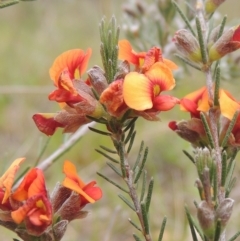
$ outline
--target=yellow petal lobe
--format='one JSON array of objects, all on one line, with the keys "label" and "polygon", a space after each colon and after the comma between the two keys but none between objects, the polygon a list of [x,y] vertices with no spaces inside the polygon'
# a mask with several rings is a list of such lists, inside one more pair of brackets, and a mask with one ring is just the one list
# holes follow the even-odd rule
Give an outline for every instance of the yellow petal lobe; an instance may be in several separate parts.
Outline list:
[{"label": "yellow petal lobe", "polygon": [[228,95],[227,94],[224,90],[220,90],[220,92],[219,97],[220,95],[219,101],[221,112],[222,115],[231,120],[236,112],[237,111],[240,109],[240,105],[233,99]]},{"label": "yellow petal lobe", "polygon": [[151,82],[145,75],[137,73],[138,72],[132,72],[128,74],[127,74],[124,80],[123,87],[123,97],[126,104],[131,108],[136,110],[141,111],[152,108],[153,105],[152,100],[152,86]]}]

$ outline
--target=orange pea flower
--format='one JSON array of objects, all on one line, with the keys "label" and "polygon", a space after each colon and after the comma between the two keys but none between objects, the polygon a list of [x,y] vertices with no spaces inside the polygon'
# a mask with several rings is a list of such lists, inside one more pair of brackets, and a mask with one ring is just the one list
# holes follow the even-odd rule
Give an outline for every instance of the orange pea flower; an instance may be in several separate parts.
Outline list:
[{"label": "orange pea flower", "polygon": [[98,200],[102,197],[102,191],[99,187],[95,187],[96,182],[94,181],[91,182],[87,184],[84,183],[78,175],[77,172],[75,165],[69,161],[65,161],[64,163],[63,172],[64,172],[66,176],[62,184],[63,186],[72,190],[79,194],[81,201],[81,207],[82,207],[89,203],[93,203]]},{"label": "orange pea flower", "polygon": [[208,101],[209,101],[207,89],[206,87],[202,87],[202,88],[187,95],[180,100],[180,109],[183,111],[190,112],[191,116],[191,117],[200,118],[200,112],[206,112],[208,111],[210,107]]},{"label": "orange pea flower", "polygon": [[54,100],[58,102],[75,103],[82,101],[83,98],[80,96],[73,82],[74,79],[79,79],[86,70],[89,59],[91,55],[91,49],[89,49],[85,52],[80,49],[73,49],[63,53],[56,58],[49,72],[51,78],[58,89],[49,94],[49,100]]},{"label": "orange pea flower", "polygon": [[232,52],[240,48],[240,25],[233,27],[223,33],[223,35],[210,47],[209,52],[209,57],[210,61],[215,61],[223,57],[227,54]]},{"label": "orange pea flower", "polygon": [[[209,123],[209,119],[208,112],[211,108],[210,104],[213,102],[209,98],[207,88],[203,87],[187,95],[180,100],[180,110],[188,112],[191,114],[191,120],[177,122],[172,120],[169,124],[170,129],[174,131],[181,137],[186,140],[190,142],[195,146],[206,146],[209,144],[208,141],[203,124],[200,118],[200,112],[206,113],[205,117]],[[235,113],[240,110],[240,103],[234,99],[234,98],[227,90],[219,89],[219,106],[213,107],[219,109],[219,117],[221,116],[225,118],[220,118],[220,144],[226,134],[229,125]],[[240,119],[239,116],[230,136],[227,145],[233,146],[240,145]]]},{"label": "orange pea flower", "polygon": [[26,159],[24,158],[18,158],[13,162],[7,170],[2,176],[0,179],[0,188],[3,192],[4,190],[4,195],[2,191],[1,194],[2,197],[0,199],[2,204],[6,203],[8,199],[11,194],[11,192],[12,186],[14,182],[14,178],[19,168],[21,163]]},{"label": "orange pea flower", "polygon": [[112,115],[112,116],[119,117],[123,115],[126,111],[128,108],[128,107],[125,103],[123,97],[123,79],[119,79],[112,82],[102,93],[100,97],[100,101],[106,108],[108,113]]},{"label": "orange pea flower", "polygon": [[55,86],[60,87],[67,88],[65,89],[71,88],[71,83],[67,83],[69,82],[63,79],[65,78],[62,79],[62,74],[67,70],[69,74],[70,79],[78,78],[81,77],[86,70],[90,56],[91,56],[92,51],[91,49],[87,49],[86,54],[83,50],[79,49],[73,49],[63,53],[56,58],[52,66],[49,71],[50,76],[51,78],[54,82]]},{"label": "orange pea flower", "polygon": [[139,69],[143,72],[149,69],[154,63],[159,62],[164,62],[171,70],[177,69],[177,67],[172,61],[163,58],[160,48],[156,47],[151,48],[148,52],[140,52],[138,53],[134,51],[129,41],[124,39],[125,40],[120,40],[118,43],[119,49],[119,53],[118,58],[121,60],[126,60],[130,63],[134,64],[137,70],[139,70]]},{"label": "orange pea flower", "polygon": [[160,57],[160,59],[153,58],[156,56],[156,52],[158,52],[157,56],[159,56],[159,49],[155,48],[151,50],[150,49],[150,53],[145,55],[149,57],[147,58],[142,66],[143,73],[131,72],[125,76],[123,86],[123,97],[126,104],[131,108],[138,111],[143,111],[151,109],[157,111],[164,111],[168,110],[172,108],[178,103],[178,99],[174,97],[170,96],[160,96],[161,92],[173,89],[175,85],[175,80],[172,74],[172,69],[178,68],[173,62],[169,61],[163,61]]},{"label": "orange pea flower", "polygon": [[82,125],[92,121],[86,117],[88,115],[97,118],[101,117],[104,111],[100,103],[95,98],[90,87],[82,80],[76,79],[77,77],[81,77],[85,71],[91,54],[91,49],[89,49],[85,52],[80,49],[74,49],[66,52],[57,57],[50,69],[50,76],[57,88],[56,90],[49,94],[49,99],[60,103],[62,110],[57,113],[38,113],[33,116],[33,119],[39,130],[48,135],[53,135],[58,127],[64,128],[64,132],[74,132]]},{"label": "orange pea flower", "polygon": [[[190,112],[191,116],[191,117],[200,118],[200,112],[208,112],[210,108],[209,99],[207,89],[206,87],[202,87],[202,88],[187,95],[183,98],[180,101],[180,110]],[[236,111],[240,110],[240,105],[228,91],[221,89],[219,91],[219,103],[220,109],[222,116],[223,116],[231,120],[233,117]]]},{"label": "orange pea flower", "polygon": [[24,221],[29,234],[36,236],[40,236],[52,222],[52,210],[50,201],[48,198],[47,192],[45,186],[45,181],[43,173],[40,169],[34,168],[28,172],[19,186],[12,195],[12,199],[18,201],[23,202],[23,205],[16,210],[11,213],[12,218],[18,225]]},{"label": "orange pea flower", "polygon": [[119,53],[118,58],[121,60],[126,60],[130,63],[134,64],[137,69],[143,65],[146,54],[146,52],[140,52],[138,53],[133,50],[131,45],[129,41],[124,39],[125,40],[120,40],[118,43],[119,49]]}]

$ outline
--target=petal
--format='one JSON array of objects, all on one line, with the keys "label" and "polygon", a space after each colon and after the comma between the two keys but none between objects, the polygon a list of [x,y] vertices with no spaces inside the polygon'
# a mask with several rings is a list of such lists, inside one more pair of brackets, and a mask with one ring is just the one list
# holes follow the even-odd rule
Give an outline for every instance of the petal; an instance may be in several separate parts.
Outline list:
[{"label": "petal", "polygon": [[153,105],[152,100],[152,86],[150,81],[145,75],[137,73],[138,72],[132,72],[128,74],[127,74],[124,80],[123,87],[123,94],[124,100],[127,105],[128,106],[133,109],[140,111],[152,108]]},{"label": "petal", "polygon": [[63,89],[57,89],[55,90],[49,94],[48,99],[49,97],[49,100],[55,101],[61,103],[61,102],[65,102],[69,103],[67,102],[74,103],[80,102],[84,99],[82,97],[77,94],[77,95],[72,94],[72,93],[67,90]]},{"label": "petal", "polygon": [[120,79],[112,82],[102,93],[100,97],[100,101],[107,109],[108,113],[109,113],[114,116],[117,117],[121,116],[127,109],[128,108],[125,103],[123,97],[123,81],[124,80]]},{"label": "petal", "polygon": [[206,88],[207,87],[202,87],[202,88],[189,94],[182,99],[181,101],[180,108],[182,111],[186,111],[190,112],[193,116],[199,118],[200,111],[201,112],[206,112],[210,109],[209,102],[208,92]]},{"label": "petal", "polygon": [[[27,199],[25,203],[20,207],[16,210],[11,212],[11,215],[15,223],[20,224],[29,214],[29,216],[37,210],[36,203],[39,201],[44,201],[44,204],[47,202],[43,200],[47,198],[45,198],[40,194],[41,195],[37,195],[30,197],[32,198]],[[49,218],[51,215],[51,210],[48,205],[51,205],[48,203],[49,204],[45,205],[44,206],[43,210],[46,211],[47,214],[49,214]],[[51,223],[51,221],[48,221],[48,223]],[[46,207],[46,210],[45,209]]]},{"label": "petal", "polygon": [[161,62],[158,62],[154,64],[145,74],[151,81],[154,85],[159,85],[160,87],[160,91],[169,90],[173,89],[175,85],[175,80],[173,77],[172,72],[165,64]]},{"label": "petal", "polygon": [[83,59],[82,60],[81,65],[80,65],[78,70],[79,70],[80,77],[84,74],[87,68],[89,60],[92,54],[92,49],[88,48],[86,51],[86,52]]},{"label": "petal", "polygon": [[163,63],[166,65],[168,65],[166,66],[172,70],[174,70],[178,69],[178,67],[175,63],[170,60],[166,59],[163,58]]},{"label": "petal", "polygon": [[191,100],[184,98],[180,100],[180,108],[182,111],[186,111],[192,113],[190,114],[196,117],[200,117],[199,114],[200,114],[198,110],[197,112],[197,107],[198,107],[196,103]]},{"label": "petal", "polygon": [[159,61],[163,62],[161,61],[163,60],[162,57],[162,53],[161,49],[157,47],[154,47],[152,48],[147,52],[144,60],[144,65],[143,63],[142,69],[144,72],[148,70],[153,64]]},{"label": "petal", "polygon": [[118,43],[119,48],[119,52],[118,57],[120,60],[126,60],[131,63],[137,66],[139,66],[141,62],[142,62],[144,58],[146,53],[145,52],[137,53],[134,52],[130,43],[128,40],[120,40]]},{"label": "petal", "polygon": [[239,24],[236,28],[234,33],[232,37],[232,41],[238,41],[239,43],[240,39],[240,26]]},{"label": "petal", "polygon": [[58,122],[54,119],[55,113],[40,113],[33,115],[33,117],[32,117],[36,125],[40,131],[47,135],[53,135],[58,127],[64,127],[64,125]]},{"label": "petal", "polygon": [[63,172],[66,176],[67,177],[71,179],[76,182],[79,186],[81,188],[82,188],[86,185],[85,184],[78,175],[75,165],[71,162],[66,160],[64,163],[63,170]]},{"label": "petal", "polygon": [[36,200],[37,200],[41,197],[37,196],[35,197],[33,197],[29,199],[20,207],[16,210],[11,212],[11,215],[15,223],[19,224],[24,220],[27,215],[27,214],[31,209],[35,207]]},{"label": "petal", "polygon": [[205,112],[209,111],[210,107],[209,102],[208,91],[206,91],[208,90],[204,91],[201,98],[198,103],[198,107],[197,110],[201,112]]},{"label": "petal", "polygon": [[68,69],[69,68],[65,68],[61,73],[60,77],[58,81],[58,87],[61,88],[65,89],[70,92],[74,94],[76,94],[76,91],[73,85],[73,84],[72,80],[74,76],[71,76],[71,74]]},{"label": "petal", "polygon": [[85,192],[92,198],[96,201],[100,199],[101,199],[102,195],[102,190],[98,187],[94,187],[87,189]]},{"label": "petal", "polygon": [[177,104],[180,102],[179,99],[176,98],[172,96],[165,95],[161,95],[156,97],[155,96],[153,103],[153,108],[159,111],[166,111],[171,109]]},{"label": "petal", "polygon": [[42,195],[47,196],[47,193],[45,185],[45,178],[42,170],[41,170],[37,168],[32,169],[35,170],[36,174],[36,176],[34,180],[32,180],[31,184],[28,191],[28,197],[31,197],[38,194],[44,194]]},{"label": "petal", "polygon": [[15,160],[3,175],[0,179],[0,188],[5,188],[5,191],[4,196],[2,200],[2,204],[4,204],[7,200],[11,193],[11,189],[14,182],[14,178],[19,168],[21,163],[26,159],[24,158],[19,158]]},{"label": "petal", "polygon": [[168,123],[168,127],[173,130],[173,131],[178,130],[177,122],[176,121],[172,121]]},{"label": "petal", "polygon": [[73,79],[75,74],[75,72],[77,69],[80,73],[80,77],[84,72],[86,69],[92,50],[88,49],[85,54],[84,51],[80,49],[73,49],[63,53],[56,58],[52,66],[49,71],[50,77],[54,82],[57,87],[58,85],[58,81],[63,70],[67,68],[70,74],[71,79]]},{"label": "petal", "polygon": [[88,195],[96,201],[99,200],[102,196],[102,190],[98,187],[94,187],[94,186],[96,183],[96,181],[91,181],[93,182],[88,183],[83,189]]},{"label": "petal", "polygon": [[[85,185],[84,190],[88,195],[89,196],[96,201],[100,199],[101,199],[102,195],[102,191],[99,187],[95,187],[91,185],[88,185],[93,183],[94,186],[96,182],[94,181],[90,183],[86,186]],[[84,198],[82,198],[81,201],[81,206],[83,206],[90,202]]]},{"label": "petal", "polygon": [[[36,226],[41,226],[43,224],[42,220],[46,219],[46,221],[47,221],[46,217],[47,218],[45,215],[41,215],[41,210],[38,209],[36,210],[32,213],[31,214],[30,216],[29,214],[29,219],[32,224]],[[40,217],[42,216],[43,218]]]},{"label": "petal", "polygon": [[197,103],[197,101],[201,98],[203,94],[207,89],[205,86],[201,88],[200,89],[193,92],[189,94],[184,97],[186,99],[192,100],[193,102]]},{"label": "petal", "polygon": [[32,168],[25,176],[23,180],[19,186],[12,195],[12,198],[18,201],[21,201],[26,200],[31,197],[40,194],[46,196],[45,179],[42,170],[41,170],[37,168]]},{"label": "petal", "polygon": [[223,90],[220,90],[219,98],[219,102],[221,113],[222,115],[231,120],[236,112],[237,111],[240,109],[240,105]]},{"label": "petal", "polygon": [[70,177],[66,177],[63,182],[62,185],[76,192],[85,198],[88,202],[93,203],[96,201],[92,198],[85,192],[83,190],[74,180],[69,178]]}]

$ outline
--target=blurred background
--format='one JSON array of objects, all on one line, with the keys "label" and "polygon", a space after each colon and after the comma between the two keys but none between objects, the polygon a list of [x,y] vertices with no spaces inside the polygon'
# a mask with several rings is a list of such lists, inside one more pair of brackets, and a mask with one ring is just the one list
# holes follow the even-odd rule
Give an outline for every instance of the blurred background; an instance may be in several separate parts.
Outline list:
[{"label": "blurred background", "polygon": [[[32,2],[23,2],[0,10],[0,114],[0,169],[2,174],[16,157],[26,157],[26,161],[23,166],[34,165],[44,144],[49,140],[46,150],[40,161],[42,161],[60,147],[66,137],[60,130],[50,139],[38,131],[32,119],[32,115],[39,112],[55,112],[59,110],[58,104],[48,101],[47,96],[54,88],[49,76],[48,71],[54,60],[60,53],[73,48],[86,49],[91,46],[93,53],[88,67],[96,65],[102,66],[99,50],[99,23],[104,15],[108,21],[112,15],[116,16],[118,23],[122,28],[121,38],[130,38],[137,50],[146,50],[155,44],[164,45],[164,38],[159,40],[154,29],[156,24],[161,27],[161,19],[156,12],[156,4],[164,3],[164,0],[148,0],[144,1],[122,0],[39,0]],[[153,176],[155,181],[154,191],[150,213],[153,238],[157,239],[161,223],[164,216],[168,217],[164,240],[168,241],[177,240],[191,240],[184,212],[185,203],[195,216],[193,201],[198,199],[198,193],[194,185],[196,178],[195,168],[182,152],[183,148],[191,153],[191,146],[179,138],[166,125],[171,120],[179,120],[190,117],[176,109],[167,113],[162,113],[160,122],[149,122],[142,119],[138,119],[137,126],[138,134],[131,155],[134,160],[141,141],[144,140],[150,151],[146,168],[149,177]],[[104,195],[102,200],[92,205],[87,206],[84,210],[90,210],[89,216],[82,220],[76,220],[69,225],[63,241],[88,240],[101,241],[116,240],[133,240],[132,233],[136,231],[128,223],[128,218],[135,219],[134,215],[116,195],[121,192],[96,175],[96,170],[114,178],[114,174],[107,167],[104,158],[94,151],[100,144],[111,145],[107,137],[102,137],[89,131],[78,143],[65,154],[50,168],[46,171],[47,187],[50,193],[57,182],[63,179],[62,169],[63,160],[69,159],[77,165],[80,174],[85,182],[96,180],[103,190]],[[177,86],[172,94],[180,98],[205,84],[203,74],[189,68],[184,67],[176,73]],[[224,81],[223,86],[231,91],[235,97],[239,99],[239,62],[235,61],[239,55],[232,60],[226,59],[223,73]],[[239,12],[240,2],[233,0],[229,0],[219,8],[220,13],[228,15],[228,25],[233,26],[239,24]],[[232,194],[236,201],[233,216],[229,225],[227,236],[231,237],[239,228],[240,222],[238,217],[240,209],[239,180]],[[12,240],[16,235],[0,226],[1,240]],[[161,28],[168,28],[170,37],[174,32],[174,27],[167,25]],[[168,58],[173,59],[173,53],[166,48],[166,54]],[[239,166],[238,162],[235,175],[239,175]],[[136,2],[141,4],[142,9],[137,9]],[[221,21],[220,15],[215,19],[216,23]],[[184,1],[178,1],[184,6]]]}]

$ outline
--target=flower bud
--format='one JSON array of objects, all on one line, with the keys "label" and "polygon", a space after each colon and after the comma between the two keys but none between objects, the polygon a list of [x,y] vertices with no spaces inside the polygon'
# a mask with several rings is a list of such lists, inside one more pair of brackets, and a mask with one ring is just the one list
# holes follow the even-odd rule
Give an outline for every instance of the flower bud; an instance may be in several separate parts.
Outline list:
[{"label": "flower bud", "polygon": [[75,192],[72,192],[70,197],[65,201],[57,212],[56,214],[61,217],[62,220],[66,220],[70,222],[71,221],[75,219],[81,219],[86,217],[88,213],[87,211],[81,211],[83,207],[81,199],[79,196],[79,194]]},{"label": "flower bud", "polygon": [[[59,222],[52,226],[54,227],[50,229],[48,234],[49,234],[50,237],[51,235],[52,241],[60,241],[64,235],[66,231],[68,223],[70,223],[66,220],[63,220]],[[43,241],[46,241],[44,238]]]},{"label": "flower bud", "polygon": [[176,132],[180,137],[189,142],[195,147],[199,147],[203,145],[207,145],[207,140],[205,131],[201,120],[196,118],[193,118],[187,121],[184,120],[177,123],[178,122],[173,121],[169,123],[169,128]]},{"label": "flower bud", "polygon": [[233,208],[234,200],[230,198],[225,198],[218,207],[216,211],[216,219],[219,220],[220,218],[221,222],[221,230],[225,230],[224,229],[227,224],[228,220],[229,220],[232,213]]},{"label": "flower bud", "polygon": [[214,12],[225,0],[206,0],[205,3],[205,10],[207,14],[210,14]]},{"label": "flower bud", "polygon": [[63,186],[58,182],[55,186],[53,192],[51,194],[51,200],[53,212],[54,213],[58,211],[66,200],[69,198],[72,192],[73,191]]},{"label": "flower bud", "polygon": [[213,208],[209,206],[209,204],[204,200],[205,201],[201,201],[198,207],[197,213],[197,217],[200,225],[205,236],[209,239],[210,239],[214,238],[215,232],[215,212]]},{"label": "flower bud", "polygon": [[179,52],[185,57],[195,62],[201,62],[202,60],[199,43],[198,42],[196,38],[192,35],[192,33],[185,29],[179,29],[175,34],[173,38],[173,42],[174,42]]},{"label": "flower bud", "polygon": [[62,221],[63,220],[71,221],[75,219],[84,218],[89,213],[85,211],[80,211],[83,207],[81,200],[78,194],[74,192],[70,189],[63,186],[59,183],[57,183],[51,195],[51,199],[53,211],[54,215],[55,213],[55,218],[56,218],[60,217]]},{"label": "flower bud", "polygon": [[123,63],[122,61],[118,67],[117,72],[114,77],[114,80],[120,79],[124,79],[124,78],[126,75],[127,74],[130,72],[130,65],[128,61],[126,60],[123,61]]},{"label": "flower bud", "polygon": [[212,173],[212,169],[214,168],[215,164],[215,154],[214,150],[210,151],[207,147],[203,148],[197,148],[195,151],[195,161],[198,173],[200,174],[199,178],[201,179],[201,175],[205,172],[205,168],[208,168],[210,173]]},{"label": "flower bud", "polygon": [[94,66],[94,67],[87,71],[87,72],[89,76],[90,81],[94,89],[99,95],[107,88],[108,84],[106,78],[102,69],[98,66]]},{"label": "flower bud", "polygon": [[212,61],[210,62],[215,61],[223,57],[227,54],[232,52],[240,48],[240,25],[231,28],[223,33],[223,34],[217,41],[209,50],[209,60]]}]

